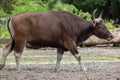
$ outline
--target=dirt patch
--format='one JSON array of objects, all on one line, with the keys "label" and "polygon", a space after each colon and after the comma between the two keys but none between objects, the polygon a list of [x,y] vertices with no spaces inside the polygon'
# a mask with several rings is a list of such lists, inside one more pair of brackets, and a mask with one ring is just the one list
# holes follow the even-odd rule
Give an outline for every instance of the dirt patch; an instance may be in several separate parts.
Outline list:
[{"label": "dirt patch", "polygon": [[[120,61],[116,62],[103,62],[97,61],[86,62],[84,61],[86,68],[87,66],[88,71],[84,72],[80,71],[79,69],[79,65],[77,63],[61,64],[61,71],[59,72],[54,72],[55,64],[34,64],[36,63],[28,64],[22,64],[20,65],[21,69],[21,71],[16,71],[15,66],[16,68],[16,65],[11,63],[7,64],[3,70],[0,70],[0,80],[120,80]],[[94,53],[103,54],[120,54],[120,49],[118,48],[80,48],[79,51],[80,53],[85,54],[90,54]],[[56,56],[56,50],[52,49],[53,50],[31,50],[25,49],[23,55],[24,56],[37,56],[37,55],[41,56],[45,55],[43,56]],[[0,54],[2,53],[2,49],[0,49]],[[68,55],[70,54],[66,54],[64,55]],[[68,51],[67,53],[69,53]]]},{"label": "dirt patch", "polygon": [[14,67],[16,66],[14,65],[6,65],[6,67],[2,70],[0,72],[0,80],[120,80],[120,62],[94,62],[90,63],[85,63],[85,65],[88,69],[88,71],[84,72],[80,71],[79,68],[78,64],[62,64],[61,67],[61,71],[59,72],[54,72],[54,66],[56,65],[52,64],[22,64],[20,67],[23,69],[20,71],[16,71]]}]

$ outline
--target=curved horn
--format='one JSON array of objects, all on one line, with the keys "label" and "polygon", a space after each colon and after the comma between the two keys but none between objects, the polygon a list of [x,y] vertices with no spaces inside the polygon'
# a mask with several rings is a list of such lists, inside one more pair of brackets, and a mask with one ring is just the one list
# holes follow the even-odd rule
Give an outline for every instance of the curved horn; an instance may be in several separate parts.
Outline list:
[{"label": "curved horn", "polygon": [[98,9],[95,9],[92,14],[92,18],[91,16],[92,20],[95,20],[95,14],[97,10]]},{"label": "curved horn", "polygon": [[103,10],[102,10],[98,18],[102,18],[103,12]]}]

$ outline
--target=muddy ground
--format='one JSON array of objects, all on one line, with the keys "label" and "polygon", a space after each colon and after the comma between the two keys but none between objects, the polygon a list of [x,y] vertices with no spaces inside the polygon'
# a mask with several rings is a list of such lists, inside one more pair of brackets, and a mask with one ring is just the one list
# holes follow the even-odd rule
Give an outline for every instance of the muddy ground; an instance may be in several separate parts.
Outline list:
[{"label": "muddy ground", "polygon": [[[115,62],[111,62],[107,61],[105,62],[97,61],[94,61],[90,62],[84,62],[86,67],[87,67],[88,71],[84,72],[80,71],[79,68],[78,64],[76,63],[61,64],[61,71],[59,72],[54,72],[54,70],[55,64],[45,64],[37,63],[39,64],[33,63],[28,63],[30,64],[23,63],[20,65],[21,69],[21,71],[16,71],[15,66],[15,64],[10,64],[12,63],[7,64],[3,70],[0,70],[0,80],[120,80],[120,61]],[[120,49],[118,48],[80,48],[79,51],[80,53],[85,54],[97,53],[100,54],[120,54]],[[46,49],[48,50],[41,49],[43,50],[25,50],[23,54],[23,56],[45,55],[55,55],[56,51],[52,49]],[[0,54],[2,53],[2,49],[0,49]],[[67,55],[69,55],[69,51],[68,54],[64,54]]]}]

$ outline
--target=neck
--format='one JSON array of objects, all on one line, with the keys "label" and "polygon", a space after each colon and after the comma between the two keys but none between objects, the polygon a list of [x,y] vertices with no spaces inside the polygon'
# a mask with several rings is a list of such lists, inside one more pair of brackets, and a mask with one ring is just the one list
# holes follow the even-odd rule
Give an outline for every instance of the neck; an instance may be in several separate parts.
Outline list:
[{"label": "neck", "polygon": [[83,29],[79,36],[77,40],[77,44],[80,43],[81,43],[86,40],[92,35],[93,35],[93,27],[91,22],[90,24],[89,24],[86,26],[85,27],[84,31]]}]

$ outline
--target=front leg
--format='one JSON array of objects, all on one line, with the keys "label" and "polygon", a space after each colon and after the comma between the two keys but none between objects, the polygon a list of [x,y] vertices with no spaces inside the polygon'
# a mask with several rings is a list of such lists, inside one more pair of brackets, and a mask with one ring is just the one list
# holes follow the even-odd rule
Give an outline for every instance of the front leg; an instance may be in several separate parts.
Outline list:
[{"label": "front leg", "polygon": [[87,69],[84,65],[81,60],[81,56],[78,52],[78,54],[75,54],[74,56],[78,62],[80,67],[81,71],[87,71]]},{"label": "front leg", "polygon": [[76,59],[78,62],[80,66],[80,70],[85,71],[87,71],[86,67],[84,65],[81,61],[81,56],[78,52],[78,51],[76,47],[76,43],[72,40],[70,40],[65,43],[65,47],[69,50]]}]

